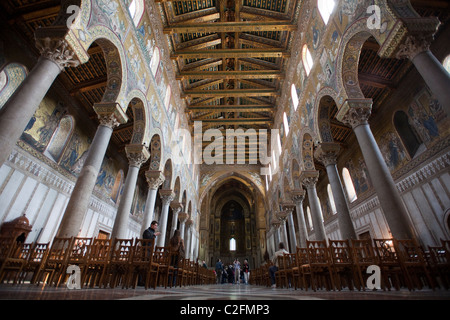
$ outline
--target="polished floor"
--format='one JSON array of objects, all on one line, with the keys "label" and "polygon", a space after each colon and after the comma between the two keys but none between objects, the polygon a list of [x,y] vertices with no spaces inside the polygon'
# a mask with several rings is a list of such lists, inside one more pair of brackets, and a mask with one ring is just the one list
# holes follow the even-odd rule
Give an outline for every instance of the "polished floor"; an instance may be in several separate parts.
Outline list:
[{"label": "polished floor", "polygon": [[238,285],[228,284],[195,286],[168,288],[159,287],[155,290],[151,289],[145,290],[142,286],[135,289],[86,288],[80,289],[70,289],[65,286],[58,287],[42,285],[32,285],[26,283],[18,285],[0,284],[0,300],[146,300],[150,301],[173,300],[184,301],[195,300],[203,301],[212,300],[222,300],[226,301],[235,300],[243,301],[248,300],[283,300],[287,301],[304,300],[450,300],[450,290],[438,289],[434,290],[426,289],[411,291],[404,289],[397,291],[352,291],[348,290],[336,291],[330,291],[320,290],[316,292],[310,290],[306,291],[282,288],[273,288],[251,285]]}]

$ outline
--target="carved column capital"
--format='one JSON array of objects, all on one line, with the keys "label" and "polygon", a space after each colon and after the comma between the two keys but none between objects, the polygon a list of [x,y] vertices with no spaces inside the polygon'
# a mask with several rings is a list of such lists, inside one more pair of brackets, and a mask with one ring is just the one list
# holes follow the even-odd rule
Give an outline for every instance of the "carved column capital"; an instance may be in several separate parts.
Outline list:
[{"label": "carved column capital", "polygon": [[304,189],[295,189],[291,191],[290,192],[292,201],[297,205],[301,205],[305,197],[305,193]]},{"label": "carved column capital", "polygon": [[304,186],[308,189],[309,188],[315,188],[316,185],[318,180],[319,175],[319,171],[315,170],[311,170],[313,171],[303,171],[300,176],[300,180]]},{"label": "carved column capital", "polygon": [[140,168],[142,164],[146,162],[149,159],[150,155],[148,149],[144,146],[140,144],[129,144],[125,146],[125,148],[126,154],[129,161],[129,165],[132,166]]},{"label": "carved column capital", "polygon": [[315,158],[319,161],[326,167],[329,165],[336,165],[337,161],[337,159],[340,149],[340,145],[336,143],[330,142],[322,142],[317,148],[314,153]]},{"label": "carved column capital", "polygon": [[128,118],[118,103],[95,103],[93,107],[94,111],[97,113],[100,125],[108,127],[112,129],[118,126],[127,122]]},{"label": "carved column capital", "polygon": [[181,203],[177,201],[173,201],[172,203],[171,201],[170,207],[171,207],[173,211],[173,215],[174,213],[175,215],[180,213],[183,208],[183,207],[182,203]]},{"label": "carved column capital", "polygon": [[186,226],[188,228],[186,229],[193,228],[194,225],[194,221],[192,219],[188,218],[186,222]]},{"label": "carved column capital", "polygon": [[293,202],[289,201],[285,201],[280,204],[283,211],[286,212],[287,212],[288,215],[292,213],[295,208],[295,204]]},{"label": "carved column capital", "polygon": [[354,129],[358,126],[368,124],[368,120],[371,114],[373,99],[347,99],[341,107],[336,117],[337,119],[345,124],[350,126]]},{"label": "carved column capital", "polygon": [[185,212],[180,212],[178,215],[178,221],[179,219],[180,223],[184,223],[188,220],[189,216],[189,214]]},{"label": "carved column capital", "polygon": [[150,189],[157,190],[161,184],[165,181],[165,177],[161,171],[153,170],[149,170],[145,172],[145,176]]},{"label": "carved column capital", "polygon": [[175,194],[172,190],[167,189],[163,189],[161,190],[160,191],[160,197],[163,205],[168,205],[174,200]]},{"label": "carved column capital", "polygon": [[429,50],[431,44],[434,38],[433,35],[427,34],[418,34],[412,35],[407,36],[403,44],[399,44],[399,49],[396,54],[396,59],[408,59],[411,61],[420,53]]},{"label": "carved column capital", "polygon": [[271,223],[272,227],[276,230],[277,229],[281,226],[281,221],[276,217],[275,216]]},{"label": "carved column capital", "polygon": [[58,38],[45,37],[41,38],[36,38],[36,46],[40,53],[42,58],[48,59],[57,64],[61,71],[68,67],[76,67],[81,63],[78,59],[74,50],[70,46],[64,38]]},{"label": "carved column capital", "polygon": [[277,211],[275,214],[278,219],[282,225],[285,224],[286,221],[289,214],[289,211],[285,210],[287,211]]},{"label": "carved column capital", "polygon": [[398,45],[396,55],[395,55],[397,59],[404,59],[406,58],[412,61],[418,54],[429,50],[430,46],[434,39],[434,36],[437,31],[440,24],[439,20],[435,17],[428,17],[424,18],[413,18],[403,19],[402,21],[407,31],[406,35],[404,37],[402,42]]}]

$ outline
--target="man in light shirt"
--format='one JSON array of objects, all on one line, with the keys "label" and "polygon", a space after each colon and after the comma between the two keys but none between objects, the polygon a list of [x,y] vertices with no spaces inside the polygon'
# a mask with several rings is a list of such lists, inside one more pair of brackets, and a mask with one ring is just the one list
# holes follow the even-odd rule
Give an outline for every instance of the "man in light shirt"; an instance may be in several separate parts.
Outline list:
[{"label": "man in light shirt", "polygon": [[279,249],[280,250],[276,251],[272,260],[273,264],[270,268],[269,266],[269,275],[271,280],[272,288],[276,288],[275,276],[275,272],[278,271],[278,258],[279,256],[283,256],[284,253],[289,253],[285,248],[284,243],[282,242],[280,242],[278,247]]}]

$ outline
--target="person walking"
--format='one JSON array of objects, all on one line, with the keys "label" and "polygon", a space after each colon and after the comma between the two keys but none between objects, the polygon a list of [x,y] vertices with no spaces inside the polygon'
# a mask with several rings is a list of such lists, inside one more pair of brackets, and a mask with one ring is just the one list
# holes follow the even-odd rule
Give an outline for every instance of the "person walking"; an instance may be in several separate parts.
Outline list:
[{"label": "person walking", "polygon": [[241,265],[238,259],[235,259],[234,262],[234,278],[235,284],[240,284],[240,273]]},{"label": "person walking", "polygon": [[222,278],[222,274],[224,270],[223,265],[223,264],[220,258],[219,258],[216,263],[215,267],[216,277],[216,284],[221,284]]},{"label": "person walking", "polygon": [[243,265],[244,281],[247,286],[249,283],[250,270],[249,266],[248,261],[249,260],[245,259]]}]

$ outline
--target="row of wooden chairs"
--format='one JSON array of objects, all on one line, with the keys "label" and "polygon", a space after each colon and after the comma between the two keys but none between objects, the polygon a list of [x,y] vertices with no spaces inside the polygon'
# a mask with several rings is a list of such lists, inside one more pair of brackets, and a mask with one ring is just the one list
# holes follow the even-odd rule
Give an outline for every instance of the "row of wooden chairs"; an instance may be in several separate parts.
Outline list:
[{"label": "row of wooden chairs", "polygon": [[55,238],[51,245],[47,243],[18,243],[13,239],[0,237],[0,283],[5,281],[22,282],[28,279],[33,284],[45,283],[58,286],[67,281],[72,275],[68,273],[68,267],[73,265],[79,267],[80,286],[96,287],[111,287],[134,288],[139,284],[146,288],[161,286],[167,287],[193,285],[214,283],[214,271],[200,268],[198,263],[182,257],[176,252],[170,251],[168,247],[161,247],[155,246],[154,240],[144,239],[106,239],[72,237],[68,238]]},{"label": "row of wooden chairs", "polygon": [[[343,288],[365,290],[367,285],[368,278],[372,276],[374,266],[379,267],[380,275],[380,288],[390,290],[394,287],[397,291],[402,287],[406,287],[410,290],[421,289],[425,286],[434,289],[439,286],[448,290],[450,286],[450,240],[441,240],[442,246],[428,246],[427,252],[414,240],[382,239],[369,240],[341,240],[307,241],[307,248],[297,248],[295,253],[285,254],[277,258],[279,269],[275,274],[277,287],[292,287],[306,290],[310,288],[315,291],[319,289],[336,290],[342,290]],[[260,285],[270,285],[268,270],[272,264],[270,262],[255,270],[254,283]],[[377,284],[370,279],[372,287]]]}]

